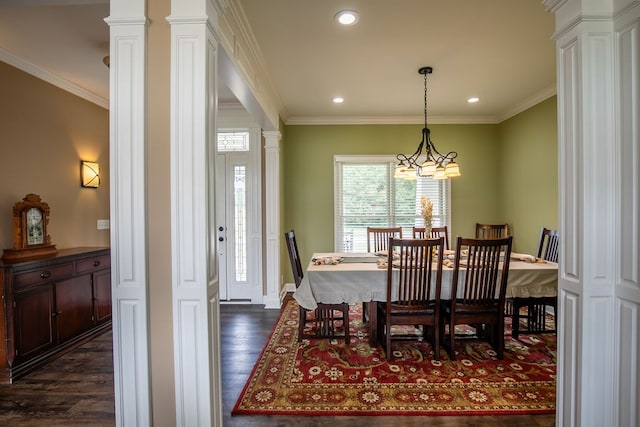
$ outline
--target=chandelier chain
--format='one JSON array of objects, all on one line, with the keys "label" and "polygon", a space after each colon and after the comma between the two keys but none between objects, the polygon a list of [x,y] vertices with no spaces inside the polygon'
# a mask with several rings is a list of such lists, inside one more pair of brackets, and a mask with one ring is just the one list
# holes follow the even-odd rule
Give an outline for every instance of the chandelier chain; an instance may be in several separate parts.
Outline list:
[{"label": "chandelier chain", "polygon": [[427,73],[425,73],[424,76],[424,127],[427,128],[427,80]]}]

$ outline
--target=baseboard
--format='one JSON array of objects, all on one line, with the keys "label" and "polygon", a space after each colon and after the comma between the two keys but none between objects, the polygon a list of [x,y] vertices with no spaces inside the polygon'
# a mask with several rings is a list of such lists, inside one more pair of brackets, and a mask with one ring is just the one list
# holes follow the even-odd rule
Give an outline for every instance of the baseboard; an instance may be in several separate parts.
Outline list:
[{"label": "baseboard", "polygon": [[284,302],[286,295],[290,293],[292,294],[295,292],[296,288],[294,283],[285,283],[285,286],[281,288],[280,297],[281,302]]}]

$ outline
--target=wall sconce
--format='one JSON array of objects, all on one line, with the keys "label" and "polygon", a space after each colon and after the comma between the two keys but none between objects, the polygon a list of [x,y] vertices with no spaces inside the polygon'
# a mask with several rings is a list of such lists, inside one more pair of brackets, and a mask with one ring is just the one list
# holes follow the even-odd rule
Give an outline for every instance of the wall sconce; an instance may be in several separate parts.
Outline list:
[{"label": "wall sconce", "polygon": [[81,161],[81,183],[82,187],[91,188],[98,188],[100,183],[100,178],[99,165],[97,162]]}]

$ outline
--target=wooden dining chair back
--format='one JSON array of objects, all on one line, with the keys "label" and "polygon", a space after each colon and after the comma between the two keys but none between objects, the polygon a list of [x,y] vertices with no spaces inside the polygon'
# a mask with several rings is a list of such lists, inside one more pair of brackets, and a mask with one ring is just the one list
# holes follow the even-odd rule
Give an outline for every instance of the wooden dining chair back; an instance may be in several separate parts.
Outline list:
[{"label": "wooden dining chair back", "polygon": [[541,231],[538,249],[537,254],[537,258],[541,258],[546,261],[549,261],[557,263],[558,261],[558,243],[559,239],[557,230],[548,229],[543,227]]},{"label": "wooden dining chair back", "polygon": [[432,337],[432,345],[435,359],[439,361],[440,335],[440,299],[442,276],[442,250],[444,243],[444,238],[434,239],[400,239],[390,238],[388,245],[389,251],[387,269],[387,279],[386,302],[378,302],[378,331],[380,339],[386,351],[386,358],[390,362],[392,353],[391,348],[392,340],[403,339],[421,339],[417,334],[392,334],[392,327],[398,325],[413,326],[422,326],[422,338]]},{"label": "wooden dining chair back", "polygon": [[[507,303],[511,305],[512,325],[512,337],[517,339],[521,333],[526,334],[553,333],[557,333],[557,296],[545,296],[543,297],[518,297],[510,298]],[[557,230],[549,229],[543,227],[541,230],[538,248],[536,257],[543,260],[558,263],[559,238]],[[554,318],[554,322],[553,326],[547,326],[547,306],[553,311]],[[526,313],[521,314],[523,307],[527,308]],[[525,327],[523,328],[520,323],[522,317]]]},{"label": "wooden dining chair back", "polygon": [[[349,303],[342,303],[332,304],[318,303],[316,310],[308,310],[299,305],[298,342],[306,338],[344,338],[348,346],[350,338],[349,331]],[[298,288],[304,277],[304,273],[300,259],[294,230],[290,230],[284,234],[296,287]],[[339,333],[339,326],[342,326],[343,333]]]},{"label": "wooden dining chair back", "polygon": [[475,234],[475,239],[498,239],[505,238],[509,236],[509,231],[508,224],[486,224],[476,223]]},{"label": "wooden dining chair back", "polygon": [[[446,225],[441,227],[432,227],[429,238],[435,238],[444,237],[444,249],[449,249],[448,227]],[[414,226],[412,230],[412,235],[414,239],[422,239],[427,238],[426,233],[426,227],[416,227]]]},{"label": "wooden dining chair back", "polygon": [[386,251],[388,248],[389,237],[398,238],[402,237],[402,227],[388,227],[384,228],[372,227],[367,227],[367,252],[373,252]]},{"label": "wooden dining chair back", "polygon": [[285,233],[285,240],[287,247],[290,261],[292,269],[292,272],[296,288],[298,288],[302,280],[304,275],[298,249],[294,230],[289,230],[291,231]]},{"label": "wooden dining chair back", "polygon": [[504,340],[505,300],[512,243],[512,236],[500,239],[481,239],[457,238],[455,258],[450,300],[443,304],[442,313],[444,321],[441,326],[444,334],[444,327],[448,325],[448,349],[451,360],[455,360],[455,326],[462,324],[470,325],[476,328],[476,333],[479,338],[487,338],[496,351],[498,359],[503,359],[504,353]]}]

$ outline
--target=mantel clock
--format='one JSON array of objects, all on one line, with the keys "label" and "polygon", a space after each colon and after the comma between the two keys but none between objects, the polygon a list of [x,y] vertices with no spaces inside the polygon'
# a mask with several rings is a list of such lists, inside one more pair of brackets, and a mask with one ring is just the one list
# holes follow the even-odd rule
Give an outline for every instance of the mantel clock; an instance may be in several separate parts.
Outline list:
[{"label": "mantel clock", "polygon": [[42,201],[39,195],[31,193],[26,195],[22,201],[16,203],[13,208],[13,248],[4,250],[2,259],[6,261],[21,260],[28,258],[37,258],[51,255],[57,252],[56,246],[51,243],[51,238],[47,231],[50,210],[48,204]]}]

